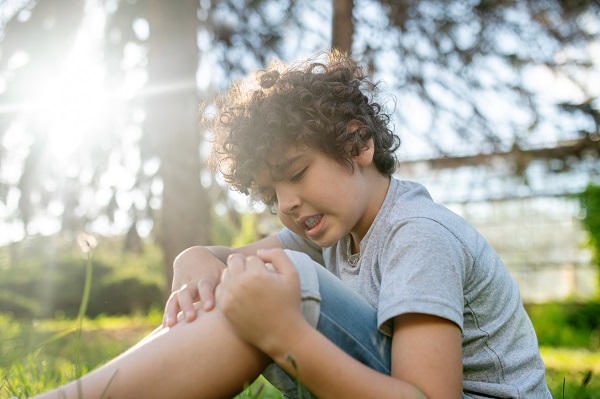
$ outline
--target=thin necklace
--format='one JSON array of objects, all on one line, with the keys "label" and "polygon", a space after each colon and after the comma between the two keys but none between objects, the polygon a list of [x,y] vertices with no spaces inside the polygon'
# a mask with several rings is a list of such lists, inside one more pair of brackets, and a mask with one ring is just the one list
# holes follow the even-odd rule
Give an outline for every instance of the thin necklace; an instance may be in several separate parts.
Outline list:
[{"label": "thin necklace", "polygon": [[356,267],[360,259],[360,247],[358,252],[356,254],[352,254],[351,251],[351,241],[352,239],[350,235],[348,235],[347,246],[347,258],[348,262],[352,267]]}]

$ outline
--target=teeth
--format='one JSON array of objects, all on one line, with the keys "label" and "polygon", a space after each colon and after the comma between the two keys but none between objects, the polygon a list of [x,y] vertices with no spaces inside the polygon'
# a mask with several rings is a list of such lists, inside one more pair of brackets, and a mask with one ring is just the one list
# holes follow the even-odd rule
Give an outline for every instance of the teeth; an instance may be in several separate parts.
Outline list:
[{"label": "teeth", "polygon": [[320,218],[319,216],[312,216],[305,221],[305,225],[309,228],[311,228],[313,227],[319,222]]}]

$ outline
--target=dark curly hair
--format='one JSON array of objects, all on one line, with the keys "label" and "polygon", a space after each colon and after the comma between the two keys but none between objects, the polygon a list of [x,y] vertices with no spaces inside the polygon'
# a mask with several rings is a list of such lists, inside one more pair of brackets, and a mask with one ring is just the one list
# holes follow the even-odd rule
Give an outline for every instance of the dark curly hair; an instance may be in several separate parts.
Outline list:
[{"label": "dark curly hair", "polygon": [[[218,111],[213,121],[214,142],[208,165],[221,173],[233,189],[249,195],[253,182],[253,175],[260,169],[270,165],[267,159],[278,151],[282,153],[291,146],[305,147],[317,150],[334,160],[352,167],[352,157],[357,156],[366,146],[367,141],[372,137],[374,144],[374,163],[382,174],[390,176],[396,168],[395,150],[400,146],[400,139],[389,128],[389,115],[382,112],[382,107],[371,98],[378,88],[369,82],[363,70],[346,54],[336,51],[320,53],[304,62],[288,68],[274,62],[265,70],[257,72],[248,79],[234,82],[231,88],[216,100]],[[364,125],[350,134],[347,130],[347,123],[356,119]],[[319,62],[326,55],[327,62]]]}]

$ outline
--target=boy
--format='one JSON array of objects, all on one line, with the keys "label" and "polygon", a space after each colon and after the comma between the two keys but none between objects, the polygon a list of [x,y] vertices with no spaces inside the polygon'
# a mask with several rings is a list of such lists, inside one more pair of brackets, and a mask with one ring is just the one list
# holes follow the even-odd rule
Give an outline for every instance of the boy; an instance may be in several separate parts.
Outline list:
[{"label": "boy", "polygon": [[[372,92],[361,69],[345,55],[332,51],[327,63],[314,60],[290,69],[271,68],[256,75],[256,81],[237,82],[218,102],[212,162],[234,189],[255,196],[272,207],[285,227],[278,234],[238,249],[193,247],[183,252],[174,263],[173,293],[166,304],[164,328],[125,354],[83,378],[79,386],[87,398],[105,391],[112,397],[231,397],[261,372],[291,398],[298,394],[294,377],[303,383],[302,397],[339,398],[491,398],[550,398],[534,330],[523,308],[517,286],[490,245],[466,221],[433,202],[422,185],[392,179],[399,140],[388,127],[388,117],[368,95]],[[62,389],[66,397],[77,397],[76,383]],[[188,322],[176,320],[179,310]]]}]

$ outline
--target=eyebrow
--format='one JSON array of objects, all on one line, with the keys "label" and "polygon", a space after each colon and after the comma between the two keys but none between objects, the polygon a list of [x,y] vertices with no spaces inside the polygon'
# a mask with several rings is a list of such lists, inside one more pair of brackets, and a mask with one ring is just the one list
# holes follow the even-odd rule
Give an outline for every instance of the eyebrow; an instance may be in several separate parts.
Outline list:
[{"label": "eyebrow", "polygon": [[283,174],[283,173],[297,161],[304,156],[304,154],[300,154],[300,155],[286,159],[281,163],[280,164],[270,165],[275,170]]},{"label": "eyebrow", "polygon": [[[268,164],[270,170],[269,174],[273,180],[280,180],[287,170],[296,162],[304,156],[304,154],[301,154],[284,160],[278,164]],[[262,186],[258,185],[256,188],[261,194],[269,188],[269,187]]]}]

